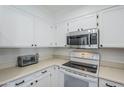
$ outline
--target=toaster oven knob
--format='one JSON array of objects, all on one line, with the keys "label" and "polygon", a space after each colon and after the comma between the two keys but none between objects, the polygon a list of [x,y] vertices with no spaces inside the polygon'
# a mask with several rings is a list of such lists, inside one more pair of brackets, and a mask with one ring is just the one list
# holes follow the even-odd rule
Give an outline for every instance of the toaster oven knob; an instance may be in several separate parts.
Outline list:
[{"label": "toaster oven knob", "polygon": [[36,43],[35,46],[37,46]]},{"label": "toaster oven knob", "polygon": [[33,44],[30,46],[35,46]]}]

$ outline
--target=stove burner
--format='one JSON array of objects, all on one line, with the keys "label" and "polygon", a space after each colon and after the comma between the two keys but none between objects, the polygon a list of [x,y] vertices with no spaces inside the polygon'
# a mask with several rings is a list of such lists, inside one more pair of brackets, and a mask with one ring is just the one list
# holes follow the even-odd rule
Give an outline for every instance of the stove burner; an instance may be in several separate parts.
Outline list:
[{"label": "stove burner", "polygon": [[78,69],[89,72],[96,73],[97,71],[97,65],[95,65],[83,63],[71,61],[68,62],[62,65],[70,67],[77,69]]}]

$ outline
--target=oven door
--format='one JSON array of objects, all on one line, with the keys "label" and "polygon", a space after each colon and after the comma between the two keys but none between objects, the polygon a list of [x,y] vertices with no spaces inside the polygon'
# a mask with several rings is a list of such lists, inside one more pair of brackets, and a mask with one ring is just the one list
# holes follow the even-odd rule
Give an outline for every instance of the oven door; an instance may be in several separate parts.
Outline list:
[{"label": "oven door", "polygon": [[73,71],[65,69],[60,68],[62,69],[59,71],[63,72],[64,76],[64,87],[97,87],[98,85],[98,78],[90,76],[83,74]]}]

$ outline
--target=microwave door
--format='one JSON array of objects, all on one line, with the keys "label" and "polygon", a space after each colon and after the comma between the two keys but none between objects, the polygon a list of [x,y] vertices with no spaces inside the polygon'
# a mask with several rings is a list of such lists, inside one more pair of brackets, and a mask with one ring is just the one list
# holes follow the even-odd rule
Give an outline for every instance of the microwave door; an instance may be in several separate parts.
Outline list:
[{"label": "microwave door", "polygon": [[89,46],[89,35],[87,33],[85,36],[84,34],[81,38],[81,48],[88,48]]},{"label": "microwave door", "polygon": [[82,37],[81,40],[81,45],[87,45],[87,38],[86,37]]},{"label": "microwave door", "polygon": [[80,45],[80,37],[78,36],[70,36],[68,40],[69,45]]}]

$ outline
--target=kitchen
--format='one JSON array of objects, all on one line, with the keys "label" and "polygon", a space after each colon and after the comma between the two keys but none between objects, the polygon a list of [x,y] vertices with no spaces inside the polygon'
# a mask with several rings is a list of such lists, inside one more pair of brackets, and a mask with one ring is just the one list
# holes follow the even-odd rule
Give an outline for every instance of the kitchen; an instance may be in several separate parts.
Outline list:
[{"label": "kitchen", "polygon": [[23,6],[15,5],[1,5],[0,8],[0,86],[3,87],[124,87],[124,41],[123,37],[124,23],[123,19],[124,15],[124,5],[62,5],[21,5]]}]

